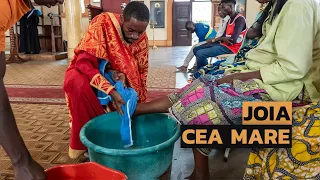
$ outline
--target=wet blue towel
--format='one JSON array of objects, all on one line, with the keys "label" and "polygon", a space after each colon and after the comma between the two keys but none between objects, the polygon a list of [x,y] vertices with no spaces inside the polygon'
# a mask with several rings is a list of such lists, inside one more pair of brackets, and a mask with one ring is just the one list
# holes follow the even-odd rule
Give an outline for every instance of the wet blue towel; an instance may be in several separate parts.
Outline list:
[{"label": "wet blue towel", "polygon": [[119,81],[117,83],[116,81],[115,87],[117,91],[121,96],[126,103],[126,104],[121,106],[122,110],[124,114],[123,116],[121,115],[122,122],[120,131],[122,140],[124,144],[124,147],[127,148],[133,145],[132,135],[131,126],[131,118],[136,108],[137,103],[138,99],[138,96],[135,90],[131,88],[124,88],[123,83]]},{"label": "wet blue towel", "polygon": [[[112,73],[110,72],[105,73],[105,68],[108,62],[109,61],[101,60],[99,64],[100,73],[103,74],[106,79],[112,84],[125,102],[125,103],[126,104],[121,106],[124,115],[120,115],[122,121],[120,131],[121,137],[125,148],[127,148],[133,145],[131,126],[131,118],[133,114],[137,104],[138,98],[137,92],[132,88],[125,88],[122,82],[120,81],[115,82],[112,77]],[[106,94],[103,92],[99,90],[97,94],[97,96],[99,100],[102,105],[106,105],[112,100],[111,96]]]}]

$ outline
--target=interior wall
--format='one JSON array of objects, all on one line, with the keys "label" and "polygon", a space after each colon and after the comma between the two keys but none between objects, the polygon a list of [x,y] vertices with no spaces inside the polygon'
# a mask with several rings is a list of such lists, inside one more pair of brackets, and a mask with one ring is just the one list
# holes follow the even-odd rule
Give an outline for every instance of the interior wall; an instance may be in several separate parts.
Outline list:
[{"label": "interior wall", "polygon": [[[154,30],[155,40],[155,44],[158,46],[171,46],[172,44],[172,33],[171,35],[172,20],[171,22],[172,17],[170,17],[172,14],[172,5],[167,4],[173,1],[171,0],[162,0],[165,1],[165,8],[166,6],[165,13],[165,27],[163,28],[155,28]],[[82,19],[82,35],[86,31],[89,24],[89,18],[87,15],[83,14]],[[149,24],[146,31],[149,39],[149,45],[152,46],[153,44],[153,30],[152,28]],[[63,39],[67,41],[66,23],[66,19],[62,17],[63,31]],[[150,0],[144,0],[145,5],[150,9]],[[96,6],[100,7],[100,3],[95,3],[91,0],[90,0],[90,4]],[[86,1],[84,5],[87,5]],[[170,9],[167,8],[169,5]],[[143,0],[138,0],[141,1]]]},{"label": "interior wall", "polygon": [[246,11],[246,17],[248,25],[249,26],[251,26],[253,23],[257,15],[260,11],[260,3],[259,3],[255,0],[247,0]]},{"label": "interior wall", "polygon": [[[158,46],[172,46],[172,4],[173,0],[164,0],[166,9],[165,10],[165,28],[155,28],[155,45]],[[260,10],[260,4],[255,0],[247,0],[246,10],[246,14],[248,25],[251,25],[254,21],[255,18],[257,14]],[[48,8],[46,7],[42,7],[44,8],[44,12],[43,12],[45,20],[45,24],[50,24],[50,20],[48,16],[46,15],[50,12],[56,13],[58,12],[57,7]],[[84,13],[82,17],[82,34],[86,31],[89,24],[89,18],[87,14],[88,13]],[[153,44],[153,31],[149,24],[147,29],[147,33],[149,40],[149,45],[152,46]],[[63,39],[67,41],[66,22],[66,18],[64,17],[63,16],[62,21]],[[92,5],[96,6],[100,6],[100,3],[95,3],[91,1],[93,0],[84,0],[86,6],[89,2]],[[6,38],[6,49],[9,50],[10,48],[10,42],[9,38]],[[150,0],[144,0],[144,2],[148,7],[150,10]],[[9,32],[6,32],[6,35],[9,35]],[[41,31],[39,28],[39,33],[41,33]]]},{"label": "interior wall", "polygon": [[[167,30],[168,26],[167,23],[167,19],[168,13],[166,8],[165,11],[165,28],[155,28],[155,40],[159,41],[160,40],[167,40]],[[85,16],[83,16],[82,19],[82,29],[83,33],[85,32],[89,24],[89,17]],[[146,31],[149,38],[149,40],[153,40],[153,30],[149,24]],[[150,10],[150,0],[144,0],[144,2]],[[66,28],[63,28],[64,41],[65,39],[66,41],[66,34],[67,36]],[[95,6],[100,6],[100,3],[95,3],[91,0],[90,4],[94,5]],[[64,17],[62,20],[63,27],[65,27],[66,20]],[[167,7],[168,0],[164,0],[165,2],[165,6]]]},{"label": "interior wall", "polygon": [[[154,31],[154,40],[167,40],[167,30],[168,26],[167,23],[168,25],[167,16],[168,14],[167,9],[168,11],[167,6],[168,0],[164,0],[165,2],[165,27],[163,28],[155,28]],[[148,36],[149,40],[153,40],[153,30],[151,26],[149,25],[151,24],[149,24],[146,31]],[[144,0],[145,6],[146,4],[149,9],[150,10],[151,10],[150,5],[150,0]]]},{"label": "interior wall", "polygon": [[[82,17],[81,21],[82,27],[82,35],[84,34],[88,27],[89,23],[89,17],[87,16],[83,17]],[[67,21],[66,18],[62,18],[62,26],[63,36],[63,40],[67,40],[67,37],[66,24]]]},{"label": "interior wall", "polygon": [[[82,36],[85,33],[88,27],[89,23],[89,18],[87,10],[87,8],[85,8],[85,12],[84,14],[83,12],[81,22],[82,26]],[[66,21],[67,23],[67,21],[64,15],[62,17],[62,28],[63,36],[63,40],[67,40]],[[96,3],[92,1],[94,0],[83,0],[84,2],[85,7],[89,4],[91,4],[91,5],[100,7],[100,3]]]}]

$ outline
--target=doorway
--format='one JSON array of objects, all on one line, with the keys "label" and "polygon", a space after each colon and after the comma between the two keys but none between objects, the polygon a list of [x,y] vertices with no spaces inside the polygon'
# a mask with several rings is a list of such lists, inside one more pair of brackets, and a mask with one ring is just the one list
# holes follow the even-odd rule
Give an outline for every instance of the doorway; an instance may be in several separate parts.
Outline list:
[{"label": "doorway", "polygon": [[213,19],[212,10],[213,10],[212,5],[212,1],[210,0],[174,0],[173,5],[173,19],[172,23],[173,23],[172,27],[173,33],[172,31],[173,37],[173,46],[190,46],[193,44],[198,42],[198,39],[195,33],[192,34],[188,32],[185,28],[185,23],[190,20],[191,20],[196,23],[205,23],[211,26],[213,24],[212,17]]},{"label": "doorway", "polygon": [[172,23],[173,23],[172,27],[173,33],[172,31],[173,37],[173,46],[190,46],[192,41],[192,35],[186,30],[185,25],[187,21],[191,20],[192,11],[191,4],[192,6],[191,1],[185,0],[186,1],[176,0],[173,3],[173,19]]},{"label": "doorway", "polygon": [[[208,1],[204,0],[196,0],[192,2],[192,21],[196,23],[202,23],[206,24],[210,26],[212,25],[212,2],[209,0]],[[192,44],[194,44],[198,43],[198,38],[194,32],[192,35]]]}]

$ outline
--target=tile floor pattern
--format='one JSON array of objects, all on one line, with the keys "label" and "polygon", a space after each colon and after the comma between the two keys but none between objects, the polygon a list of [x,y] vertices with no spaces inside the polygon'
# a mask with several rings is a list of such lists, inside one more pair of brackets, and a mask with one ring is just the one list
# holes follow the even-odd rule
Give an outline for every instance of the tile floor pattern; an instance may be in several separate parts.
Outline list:
[{"label": "tile floor pattern", "polygon": [[[13,112],[14,112],[19,130],[33,158],[42,165],[44,169],[60,164],[66,164],[84,162],[86,157],[81,157],[74,160],[69,158],[68,152],[70,132],[68,120],[69,118],[67,107],[64,105],[48,105],[26,104],[12,104]],[[12,168],[10,160],[2,148],[0,148],[0,179],[12,179]]]},{"label": "tile floor pattern", "polygon": [[162,66],[158,67],[150,67],[149,69],[147,83],[147,87],[150,88],[175,88],[176,86],[175,67],[173,66]]},{"label": "tile floor pattern", "polygon": [[[7,65],[7,69],[4,81],[6,85],[11,84],[18,85],[16,84],[23,85],[51,85],[62,86],[64,81],[64,75],[67,68],[67,61],[61,61],[60,63],[56,62],[48,61],[40,63],[37,61],[32,61],[22,64],[11,64]],[[148,74],[147,87],[157,88],[155,87],[166,88],[175,88],[176,83],[175,72],[175,67],[172,65],[163,65],[161,66],[155,66],[149,67],[149,72]]]},{"label": "tile floor pattern", "polygon": [[[68,122],[69,118],[67,107],[64,105],[50,105],[28,104],[12,104],[13,111],[15,115],[19,130],[33,158],[38,162],[46,169],[50,167],[62,164],[70,164],[82,162],[86,160],[84,156],[74,160],[69,158],[68,151],[70,131]],[[249,149],[233,149],[228,162],[223,162],[223,151],[213,151],[210,157],[210,174],[217,179],[241,179],[243,175],[249,151]],[[192,172],[194,164],[193,161],[193,157],[191,149],[180,149],[180,141],[178,140],[175,144],[171,174],[171,180],[181,180],[188,176]],[[11,163],[8,157],[2,148],[0,146],[0,180],[13,179],[13,173]]]},{"label": "tile floor pattern", "polygon": [[35,62],[31,61],[23,64],[11,64],[7,65],[6,76],[5,74],[4,83],[7,84],[18,84],[39,85],[63,85],[65,71],[67,67],[67,65],[61,65],[51,61],[39,64],[35,64],[33,63]]},{"label": "tile floor pattern", "polygon": [[[83,161],[84,157],[72,161],[68,156],[67,152],[69,139],[68,112],[65,105],[12,104],[13,110],[17,119],[17,124],[30,151],[33,157],[45,168],[59,164],[74,163]],[[182,65],[185,57],[191,47],[173,47],[171,48],[161,48],[154,50],[150,50],[149,57],[150,70],[148,84],[149,87],[170,88],[180,88],[186,85],[188,74],[184,73],[174,73],[174,66],[178,66]],[[62,85],[64,73],[68,63],[66,60],[56,61],[39,61],[31,61],[24,64],[11,64],[7,66],[7,71],[5,79],[5,84],[48,85]],[[232,149],[228,163],[223,161],[223,151],[214,151],[210,157],[210,173],[214,179],[242,179],[249,152],[249,149]],[[171,178],[173,180],[180,180],[190,175],[194,165],[192,151],[189,149],[180,149],[180,141],[177,141],[174,149]],[[13,179],[11,163],[1,147],[0,150],[0,179]],[[193,60],[189,67],[193,66]]]}]

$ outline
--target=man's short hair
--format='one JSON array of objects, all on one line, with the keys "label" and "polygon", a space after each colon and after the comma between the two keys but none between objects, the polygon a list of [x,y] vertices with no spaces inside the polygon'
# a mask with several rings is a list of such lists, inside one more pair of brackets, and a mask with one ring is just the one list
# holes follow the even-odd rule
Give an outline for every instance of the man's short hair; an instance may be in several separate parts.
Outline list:
[{"label": "man's short hair", "polygon": [[125,8],[123,12],[123,16],[125,21],[130,20],[132,18],[133,18],[139,21],[144,22],[149,22],[149,10],[147,6],[143,3],[137,1],[133,1],[129,3],[128,4]]},{"label": "man's short hair", "polygon": [[185,25],[185,28],[188,29],[188,27],[192,26],[194,23],[193,21],[187,21]]},{"label": "man's short hair", "polygon": [[221,3],[231,3],[235,5],[237,4],[236,0],[222,0]]}]

